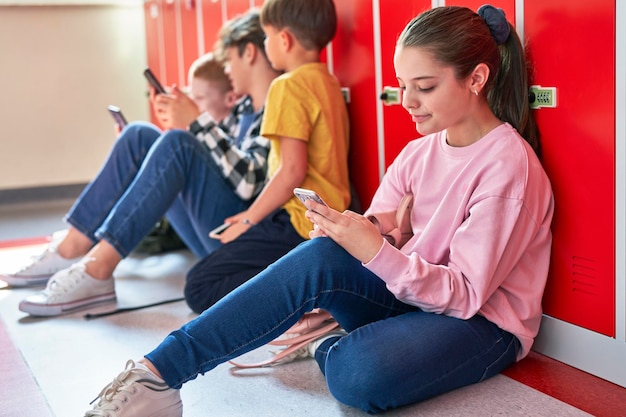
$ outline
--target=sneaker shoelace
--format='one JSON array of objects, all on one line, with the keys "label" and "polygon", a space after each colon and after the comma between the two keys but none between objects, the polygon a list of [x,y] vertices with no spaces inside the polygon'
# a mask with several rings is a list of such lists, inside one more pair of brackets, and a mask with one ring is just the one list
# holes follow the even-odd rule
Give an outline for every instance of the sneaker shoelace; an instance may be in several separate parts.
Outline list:
[{"label": "sneaker shoelace", "polygon": [[30,269],[37,265],[37,264],[48,256],[55,253],[55,248],[49,246],[46,250],[39,254],[31,256],[28,261],[23,264],[14,274],[18,274],[26,272]]},{"label": "sneaker shoelace", "polygon": [[84,275],[85,267],[84,263],[78,263],[69,267],[66,274],[61,277],[53,278],[50,280],[43,292],[50,297],[65,295],[78,285],[78,283],[84,279]]},{"label": "sneaker shoelace", "polygon": [[120,411],[124,404],[130,402],[130,397],[137,393],[138,387],[133,383],[139,383],[143,385],[147,388],[154,391],[166,391],[170,389],[167,384],[150,379],[144,378],[132,378],[136,375],[140,375],[142,371],[136,368],[134,361],[130,360],[126,363],[125,370],[116,377],[111,383],[104,387],[98,395],[90,404],[92,404],[99,400],[92,410],[86,412],[84,417],[107,417],[111,415],[110,412]]}]

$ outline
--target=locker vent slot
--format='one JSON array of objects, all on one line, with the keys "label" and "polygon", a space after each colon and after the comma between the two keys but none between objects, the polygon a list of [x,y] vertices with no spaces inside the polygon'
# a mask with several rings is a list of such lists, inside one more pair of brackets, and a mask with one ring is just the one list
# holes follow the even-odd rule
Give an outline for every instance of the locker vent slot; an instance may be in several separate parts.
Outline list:
[{"label": "locker vent slot", "polygon": [[598,296],[598,291],[596,287],[596,262],[592,259],[579,256],[572,256],[572,291],[576,293],[584,293],[591,296]]}]

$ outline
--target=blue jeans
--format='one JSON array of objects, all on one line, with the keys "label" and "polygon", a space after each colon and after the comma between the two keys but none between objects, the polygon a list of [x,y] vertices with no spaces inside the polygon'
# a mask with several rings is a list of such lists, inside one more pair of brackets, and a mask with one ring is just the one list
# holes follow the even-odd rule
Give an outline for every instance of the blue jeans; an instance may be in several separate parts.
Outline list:
[{"label": "blue jeans", "polygon": [[502,330],[481,316],[463,320],[426,312],[397,300],[386,288],[385,283],[329,238],[316,238],[302,244],[222,299],[195,319],[173,332],[154,350],[146,356],[156,367],[170,387],[179,388],[186,382],[224,362],[263,345],[282,334],[306,312],[318,307],[329,311],[349,335],[331,339],[322,344],[315,355],[331,393],[340,401],[370,413],[375,413],[424,400],[460,387],[481,381],[498,373],[516,360],[519,342],[512,334]]},{"label": "blue jeans", "polygon": [[204,257],[222,245],[219,241],[208,237],[208,232],[222,223],[225,218],[246,209],[251,204],[238,198],[219,170],[206,147],[187,131],[173,130],[164,134],[151,124],[140,122],[135,122],[128,125],[119,136],[102,168],[96,177],[83,191],[66,217],[66,221],[94,242],[104,239],[113,246],[122,257],[126,257],[165,214],[177,233],[194,255]]}]

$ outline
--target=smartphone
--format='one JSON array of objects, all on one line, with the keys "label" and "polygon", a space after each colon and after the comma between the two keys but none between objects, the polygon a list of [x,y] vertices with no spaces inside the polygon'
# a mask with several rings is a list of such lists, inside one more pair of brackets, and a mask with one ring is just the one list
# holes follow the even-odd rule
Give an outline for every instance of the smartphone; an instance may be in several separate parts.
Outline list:
[{"label": "smartphone", "polygon": [[108,108],[109,113],[110,113],[114,120],[116,122],[120,129],[122,129],[127,125],[127,121],[123,114],[122,113],[119,107],[113,105],[109,105]]},{"label": "smartphone", "polygon": [[224,223],[216,228],[209,232],[209,237],[215,239],[220,239],[220,235],[229,227],[231,226],[231,223]]},{"label": "smartphone", "polygon": [[296,197],[303,203],[308,200],[312,200],[318,203],[323,205],[328,206],[320,196],[315,192],[311,190],[307,189],[299,188],[295,188],[293,192]]},{"label": "smartphone", "polygon": [[150,85],[154,88],[157,94],[165,94],[166,92],[164,88],[150,69],[151,68],[146,68],[144,71],[144,75],[148,81]]}]

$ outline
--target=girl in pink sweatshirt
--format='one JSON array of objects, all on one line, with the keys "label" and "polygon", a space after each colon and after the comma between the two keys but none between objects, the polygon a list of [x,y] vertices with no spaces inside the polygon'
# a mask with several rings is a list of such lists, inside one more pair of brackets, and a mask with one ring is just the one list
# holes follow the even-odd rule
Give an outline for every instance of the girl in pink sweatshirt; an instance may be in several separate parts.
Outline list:
[{"label": "girl in pink sweatshirt", "polygon": [[423,138],[410,142],[389,168],[365,216],[347,211],[342,213],[310,200],[307,216],[315,225],[311,238],[171,335],[137,363],[130,361],[126,370],[112,383],[96,407],[106,407],[125,398],[125,391],[140,390],[131,399],[135,406],[146,406],[146,415],[170,408],[175,417],[180,403],[178,391],[182,384],[226,361],[274,340],[315,307],[330,312],[342,328],[304,342],[294,356],[315,356],[332,394],[340,401],[372,414],[425,399],[489,378],[527,354],[538,331],[542,313],[541,301],[549,266],[553,201],[550,183],[538,159],[539,144],[528,101],[527,72],[522,44],[501,10],[483,5],[477,14],[468,9],[450,6],[432,9],[413,19],[399,37],[394,58],[397,80],[404,91],[403,104]]}]

